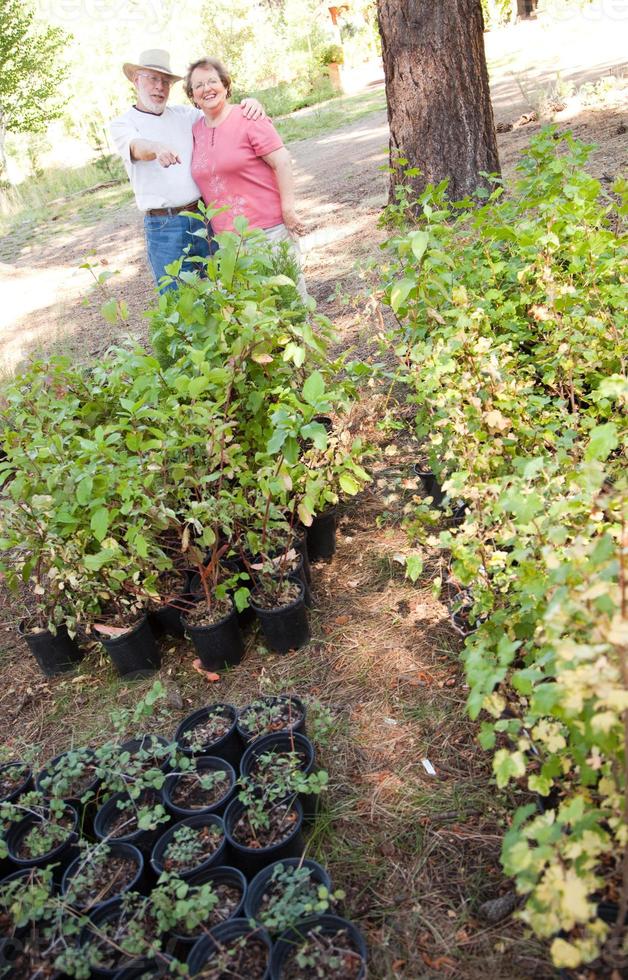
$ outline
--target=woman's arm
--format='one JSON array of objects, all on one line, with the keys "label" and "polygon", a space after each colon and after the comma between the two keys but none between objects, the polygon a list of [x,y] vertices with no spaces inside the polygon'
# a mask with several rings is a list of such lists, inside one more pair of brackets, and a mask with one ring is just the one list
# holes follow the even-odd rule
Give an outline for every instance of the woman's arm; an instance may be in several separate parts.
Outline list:
[{"label": "woman's arm", "polygon": [[294,234],[301,235],[305,234],[305,227],[296,213],[294,198],[294,184],[290,154],[284,146],[261,157],[275,172],[280,197],[283,220],[287,229]]}]

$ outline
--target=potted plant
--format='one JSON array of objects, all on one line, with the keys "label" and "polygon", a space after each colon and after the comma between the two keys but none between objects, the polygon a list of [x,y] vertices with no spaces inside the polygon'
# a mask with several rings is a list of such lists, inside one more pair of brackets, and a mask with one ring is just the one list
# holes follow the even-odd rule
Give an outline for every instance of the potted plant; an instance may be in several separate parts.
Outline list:
[{"label": "potted plant", "polygon": [[342,495],[355,496],[371,479],[361,464],[368,450],[360,439],[353,439],[346,428],[328,435],[326,447],[320,449],[315,443],[303,453],[299,489],[301,500],[298,507],[299,517],[306,527],[308,555],[311,562],[330,559],[336,550],[337,505]]},{"label": "potted plant", "polygon": [[41,867],[55,863],[61,871],[75,856],[77,849],[78,812],[71,806],[60,800],[46,800],[42,794],[33,791],[19,798],[19,802],[5,803],[0,806],[0,818],[4,824],[9,824],[5,834],[5,842],[0,841],[0,857],[3,849],[18,868]]},{"label": "potted plant", "polygon": [[193,605],[193,599],[189,589],[189,575],[175,568],[171,568],[161,572],[157,578],[155,588],[157,596],[148,595],[148,615],[150,626],[155,636],[170,635],[176,637],[183,637],[186,633],[181,621],[181,615],[189,611]]},{"label": "potted plant", "polygon": [[242,709],[238,714],[237,729],[240,736],[246,744],[265,734],[283,731],[294,731],[305,735],[305,727],[307,710],[305,705],[296,695],[281,695],[275,696],[270,695],[257,698]]},{"label": "potted plant", "polygon": [[271,980],[297,980],[304,976],[340,980],[366,980],[367,951],[364,939],[353,923],[334,915],[322,914],[299,922],[281,934],[273,950],[271,965]]},{"label": "potted plant", "polygon": [[336,901],[345,896],[341,891],[332,893],[331,879],[325,869],[315,861],[301,858],[292,858],[276,862],[261,870],[250,883],[244,907],[244,916],[265,928],[273,935],[283,932],[299,920],[327,912]]},{"label": "potted plant", "polygon": [[228,574],[221,564],[221,559],[228,550],[228,544],[213,548],[207,564],[198,563],[199,584],[198,601],[182,616],[182,622],[194,645],[204,668],[214,671],[238,665],[245,651],[238,623],[236,607],[230,593],[240,577]]},{"label": "potted plant", "polygon": [[251,604],[261,625],[266,643],[272,651],[283,654],[300,648],[309,642],[311,636],[305,601],[305,585],[301,579],[288,575],[275,574],[274,567],[264,572],[258,572],[255,591],[251,595]]},{"label": "potted plant", "polygon": [[0,803],[13,801],[23,794],[29,791],[32,785],[33,776],[31,767],[20,761],[12,761],[0,765]]},{"label": "potted plant", "polygon": [[249,877],[253,877],[265,864],[287,857],[299,857],[303,853],[304,845],[302,833],[303,810],[299,800],[282,800],[283,793],[271,787],[259,788],[245,782],[236,798],[229,804],[224,817],[225,834],[234,856],[234,863]]},{"label": "potted plant", "polygon": [[231,919],[213,928],[208,935],[200,938],[191,950],[188,960],[188,968],[192,976],[201,975],[208,980],[220,980],[223,976],[245,977],[249,980],[268,980],[271,949],[271,941],[267,932],[260,928],[253,928],[245,919]]},{"label": "potted plant", "polygon": [[126,842],[114,841],[108,843],[100,842],[91,846],[84,840],[80,842],[81,852],[66,869],[61,884],[61,894],[72,907],[82,912],[90,912],[107,901],[131,890],[141,891],[144,872],[144,860],[141,852],[134,846]]},{"label": "potted plant", "polygon": [[146,956],[159,962],[163,955],[161,948],[162,940],[159,921],[154,913],[151,896],[143,896],[136,892],[130,891],[119,897],[105,902],[92,912],[89,922],[83,926],[80,935],[80,948],[75,958],[81,972],[68,968],[69,975],[84,976],[87,968],[91,977],[112,977],[121,969],[132,964],[137,959]]},{"label": "potted plant", "polygon": [[53,875],[49,869],[30,868],[18,871],[0,884],[0,923],[3,937],[0,941],[0,970],[3,976],[20,977],[44,976],[55,980],[63,975],[63,969],[59,962],[67,948],[73,947],[80,929],[80,919],[75,915],[66,915],[54,891]]},{"label": "potted plant", "polygon": [[181,753],[188,755],[201,755],[216,756],[224,759],[235,766],[239,765],[242,752],[242,744],[237,732],[237,710],[232,704],[216,703],[196,710],[181,722],[175,732],[175,741]]},{"label": "potted plant", "polygon": [[225,852],[225,834],[223,820],[214,814],[205,814],[186,818],[167,830],[156,843],[151,854],[151,864],[155,873],[159,876],[165,871],[186,879],[199,872],[221,863]]},{"label": "potted plant", "polygon": [[178,771],[167,775],[163,790],[163,800],[167,809],[176,820],[197,814],[214,813],[221,815],[234,792],[236,784],[236,774],[232,766],[223,759],[209,756],[185,757],[179,761]]},{"label": "potted plant", "polygon": [[242,777],[251,784],[262,788],[271,787],[288,800],[298,796],[303,807],[305,819],[313,819],[316,813],[320,794],[327,786],[328,774],[323,770],[314,773],[315,759],[314,745],[304,736],[293,732],[279,732],[260,737],[253,742],[244,753],[241,764]]},{"label": "potted plant", "polygon": [[144,853],[149,853],[163,826],[170,822],[170,818],[161,801],[161,795],[158,789],[143,786],[141,782],[137,782],[126,792],[117,793],[110,797],[98,810],[94,819],[94,834],[99,841],[117,841],[133,844]]},{"label": "potted plant", "polygon": [[225,866],[203,871],[190,880],[183,881],[177,876],[165,873],[160,876],[159,884],[153,889],[151,897],[154,909],[164,932],[171,935],[175,943],[173,951],[177,959],[185,961],[192,947],[198,939],[210,929],[222,922],[238,916],[242,910],[247,889],[246,879],[242,873],[234,868]]}]

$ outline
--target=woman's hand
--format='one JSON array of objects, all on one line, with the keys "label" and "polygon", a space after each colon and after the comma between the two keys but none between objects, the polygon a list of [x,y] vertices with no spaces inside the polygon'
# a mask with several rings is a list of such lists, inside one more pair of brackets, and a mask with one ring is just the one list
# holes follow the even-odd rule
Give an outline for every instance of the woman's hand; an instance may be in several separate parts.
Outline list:
[{"label": "woman's hand", "polygon": [[283,222],[290,233],[299,236],[305,235],[306,230],[305,226],[297,214],[293,209],[282,210]]},{"label": "woman's hand", "polygon": [[242,99],[240,104],[243,110],[245,118],[253,120],[266,118],[266,113],[261,103],[256,98],[247,98]]}]

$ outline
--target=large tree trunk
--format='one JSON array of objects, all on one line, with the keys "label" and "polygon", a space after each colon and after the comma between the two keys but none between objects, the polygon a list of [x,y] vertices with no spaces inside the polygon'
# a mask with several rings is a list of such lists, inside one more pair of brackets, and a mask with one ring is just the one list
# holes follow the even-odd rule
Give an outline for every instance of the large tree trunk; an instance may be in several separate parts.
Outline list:
[{"label": "large tree trunk", "polygon": [[391,194],[400,174],[394,163],[399,157],[407,159],[410,166],[419,168],[422,175],[411,180],[415,190],[420,191],[427,184],[449,178],[449,198],[461,199],[485,182],[480,174],[500,172],[484,47],[481,0],[378,0],[378,15],[382,46],[390,128]]}]

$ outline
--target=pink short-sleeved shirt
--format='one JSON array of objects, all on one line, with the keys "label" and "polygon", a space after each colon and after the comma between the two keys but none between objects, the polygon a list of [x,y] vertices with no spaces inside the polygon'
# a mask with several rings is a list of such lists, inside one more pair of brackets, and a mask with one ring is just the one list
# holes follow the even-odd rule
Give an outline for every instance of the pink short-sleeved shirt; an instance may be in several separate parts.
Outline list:
[{"label": "pink short-sleeved shirt", "polygon": [[233,229],[233,219],[240,214],[246,217],[251,227],[264,228],[273,227],[283,222],[280,198],[274,171],[261,157],[283,146],[283,142],[269,119],[251,121],[245,118],[240,106],[234,106],[228,117],[215,128],[208,127],[203,117],[193,127],[194,146],[191,169],[193,178],[199,187],[205,204],[212,206],[227,206],[229,210],[212,217],[212,226],[215,233]]}]

